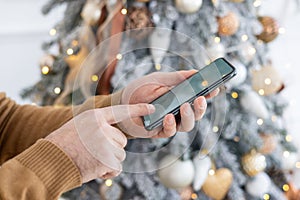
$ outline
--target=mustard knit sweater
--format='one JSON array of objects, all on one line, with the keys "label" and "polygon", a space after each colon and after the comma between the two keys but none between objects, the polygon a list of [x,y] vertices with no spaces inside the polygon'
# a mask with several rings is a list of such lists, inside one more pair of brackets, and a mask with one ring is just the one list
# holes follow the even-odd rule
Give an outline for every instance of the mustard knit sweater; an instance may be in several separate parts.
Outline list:
[{"label": "mustard knit sweater", "polygon": [[[74,110],[70,107],[64,107],[56,108],[51,106],[45,107],[41,107],[30,105],[18,105],[13,101],[6,97],[4,93],[0,93],[0,187],[0,200],[29,200],[58,199],[62,193],[76,187],[79,187],[82,183],[81,174],[73,162],[62,150],[52,143],[46,140],[42,139],[53,131],[58,128],[73,117],[74,113],[78,114],[84,111],[95,107],[99,108],[111,105],[112,96],[99,96],[90,99]],[[118,97],[112,99],[118,99],[119,95],[115,94]]]}]

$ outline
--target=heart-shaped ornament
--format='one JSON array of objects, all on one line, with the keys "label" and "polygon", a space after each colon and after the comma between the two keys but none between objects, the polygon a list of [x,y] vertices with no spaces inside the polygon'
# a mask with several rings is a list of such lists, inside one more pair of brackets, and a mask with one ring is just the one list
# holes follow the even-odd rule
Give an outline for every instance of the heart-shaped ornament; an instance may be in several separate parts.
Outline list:
[{"label": "heart-shaped ornament", "polygon": [[202,187],[202,189],[206,195],[214,199],[215,200],[223,200],[226,195],[228,191],[229,190],[233,180],[233,176],[231,171],[229,169],[225,168],[221,168],[215,171],[210,170],[209,173],[209,174]]}]

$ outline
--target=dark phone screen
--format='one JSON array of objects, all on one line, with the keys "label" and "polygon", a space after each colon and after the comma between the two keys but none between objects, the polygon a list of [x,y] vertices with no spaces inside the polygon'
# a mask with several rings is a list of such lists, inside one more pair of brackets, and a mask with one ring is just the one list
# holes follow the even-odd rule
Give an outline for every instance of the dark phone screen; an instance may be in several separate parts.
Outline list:
[{"label": "dark phone screen", "polygon": [[189,101],[192,99],[204,90],[209,88],[213,85],[223,80],[227,75],[233,73],[234,69],[229,63],[222,58],[216,60],[210,64],[201,69],[195,74],[178,85],[173,88],[168,92],[158,98],[151,103],[155,106],[156,110],[153,114],[144,116],[144,122],[145,128],[160,120],[168,113],[173,113],[178,107],[184,103]]}]

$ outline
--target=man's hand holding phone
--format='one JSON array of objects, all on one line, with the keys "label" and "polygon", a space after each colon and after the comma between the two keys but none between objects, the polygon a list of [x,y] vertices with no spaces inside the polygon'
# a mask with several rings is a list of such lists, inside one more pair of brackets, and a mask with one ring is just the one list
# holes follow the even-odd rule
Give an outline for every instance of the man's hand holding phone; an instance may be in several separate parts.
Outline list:
[{"label": "man's hand holding phone", "polygon": [[[205,97],[201,96],[196,98],[193,102],[193,110],[189,103],[185,103],[180,106],[180,115],[181,119],[179,123],[177,123],[173,114],[167,114],[164,118],[162,127],[158,127],[150,131],[146,130],[143,123],[142,118],[138,117],[126,120],[119,123],[118,126],[130,137],[156,138],[173,136],[177,131],[186,132],[191,131],[193,128],[196,120],[200,120],[203,116],[206,110],[207,103],[206,102],[206,98],[211,98],[217,95],[220,89],[216,89],[209,94]],[[121,104],[149,103],[156,99],[167,92],[172,88],[188,78],[197,72],[197,70],[189,70],[187,71],[165,72],[156,72],[135,80],[128,85],[124,90],[121,99]]]}]

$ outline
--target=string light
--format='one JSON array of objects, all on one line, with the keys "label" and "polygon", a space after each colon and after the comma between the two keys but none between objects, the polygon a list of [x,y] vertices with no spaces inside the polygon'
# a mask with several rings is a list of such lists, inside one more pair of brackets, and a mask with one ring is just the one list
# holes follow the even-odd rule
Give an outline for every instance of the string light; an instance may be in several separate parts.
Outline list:
[{"label": "string light", "polygon": [[50,71],[50,67],[45,65],[45,67],[44,65],[41,69],[42,74],[47,75]]},{"label": "string light", "polygon": [[270,78],[266,78],[264,81],[266,85],[270,85],[272,82]]},{"label": "string light", "polygon": [[259,118],[257,121],[257,123],[258,125],[262,125],[264,123],[263,119]]},{"label": "string light", "polygon": [[122,58],[122,54],[117,54],[116,57],[117,60],[121,60]]},{"label": "string light", "polygon": [[191,195],[191,199],[195,200],[196,198],[197,200],[198,196],[196,193],[192,193]]},{"label": "string light", "polygon": [[231,95],[233,99],[237,99],[239,95],[238,94],[237,92],[232,92]]},{"label": "string light", "polygon": [[74,51],[72,48],[68,48],[70,49],[66,49],[68,50],[66,51],[68,55],[73,55]]},{"label": "string light", "polygon": [[121,14],[126,15],[127,14],[127,10],[128,9],[124,8],[121,10]]},{"label": "string light", "polygon": [[250,55],[254,55],[256,53],[256,49],[253,47],[249,47],[248,51]]},{"label": "string light", "polygon": [[243,40],[241,41],[245,41],[244,42],[248,40],[248,36],[245,34],[243,35],[242,35],[241,39]]},{"label": "string light", "polygon": [[157,71],[161,70],[161,65],[159,64],[155,64],[155,68]]},{"label": "string light", "polygon": [[265,93],[264,89],[260,89],[258,92],[259,95],[263,96]]},{"label": "string light", "polygon": [[214,126],[212,130],[213,130],[214,133],[217,133],[219,130],[218,126]]},{"label": "string light", "polygon": [[92,75],[91,79],[93,82],[97,82],[99,79],[98,75]]},{"label": "string light", "polygon": [[114,182],[110,179],[108,179],[105,181],[105,185],[109,187],[111,187],[113,183]]},{"label": "string light", "polygon": [[277,119],[277,116],[275,115],[274,114],[271,118],[271,119],[274,123]]},{"label": "string light", "polygon": [[297,169],[300,169],[300,162],[296,162],[296,165],[295,165]]},{"label": "string light", "polygon": [[265,200],[269,200],[270,199],[270,195],[268,194],[264,194],[263,199]]},{"label": "string light", "polygon": [[56,29],[52,28],[49,32],[50,37],[51,36],[55,36],[57,32]]},{"label": "string light", "polygon": [[292,136],[290,135],[286,135],[285,139],[287,142],[291,142],[292,140]]},{"label": "string light", "polygon": [[212,176],[215,175],[215,170],[211,169],[208,171],[208,174]]},{"label": "string light", "polygon": [[264,43],[262,40],[258,39],[257,42],[258,46],[259,45],[265,44]]},{"label": "string light", "polygon": [[278,30],[278,31],[280,34],[284,34],[286,31],[284,27],[280,27]]},{"label": "string light", "polygon": [[219,37],[215,37],[214,39],[215,43],[220,43],[221,42],[221,38]]},{"label": "string light", "polygon": [[288,184],[284,184],[282,187],[283,191],[287,192],[287,190],[288,192],[290,188]]},{"label": "string light", "polygon": [[79,42],[77,40],[73,40],[72,42],[72,46],[78,46]]},{"label": "string light", "polygon": [[290,156],[290,152],[288,151],[284,151],[283,154],[284,157],[286,158]]},{"label": "string light", "polygon": [[57,87],[54,88],[54,93],[56,94],[60,94],[61,92],[61,88]]}]

